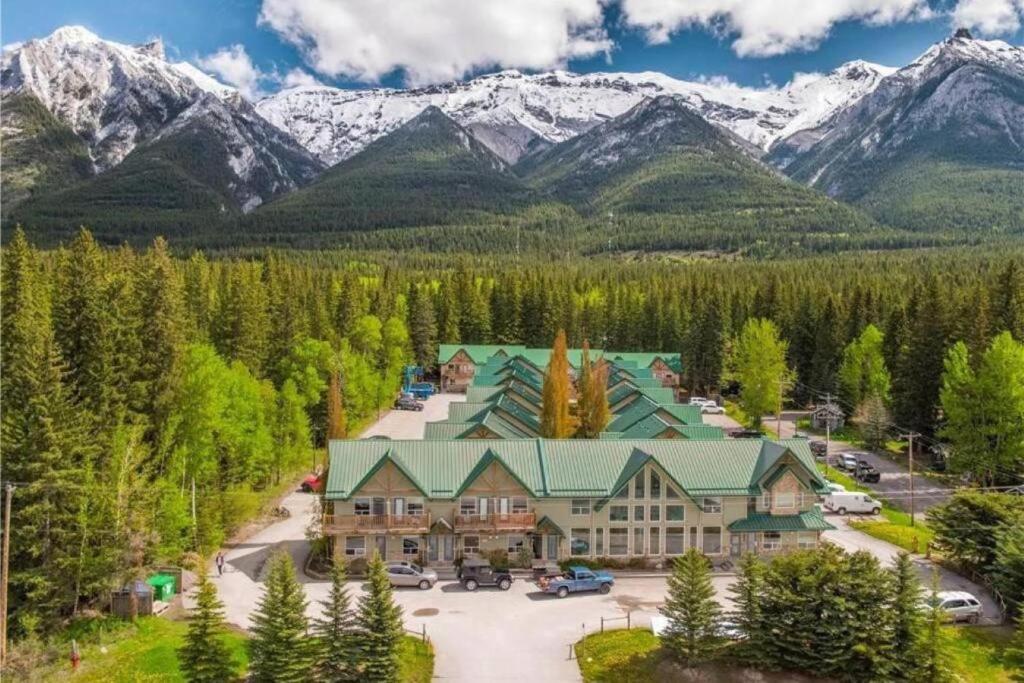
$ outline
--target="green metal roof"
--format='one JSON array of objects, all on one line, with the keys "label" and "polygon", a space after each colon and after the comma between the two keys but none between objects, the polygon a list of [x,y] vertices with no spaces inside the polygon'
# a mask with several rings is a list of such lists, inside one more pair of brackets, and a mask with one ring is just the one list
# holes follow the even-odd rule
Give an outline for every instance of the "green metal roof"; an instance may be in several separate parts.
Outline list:
[{"label": "green metal roof", "polygon": [[790,452],[794,463],[804,468],[809,479],[822,485],[806,440],[788,440],[777,443],[758,440],[648,440],[626,439],[573,440],[519,439],[448,440],[383,441],[373,440],[337,440],[329,442],[330,464],[326,493],[328,499],[348,499],[385,459],[398,465],[430,498],[452,499],[485,457],[500,460],[534,497],[578,497],[609,498],[621,484],[624,473],[635,468],[639,461],[656,463],[690,497],[713,495],[756,495],[759,491],[757,483],[773,462]]},{"label": "green metal roof", "polygon": [[465,351],[472,361],[477,365],[482,364],[497,353],[502,352],[510,356],[520,353],[526,348],[521,345],[478,345],[456,344],[439,344],[438,362],[442,364],[446,363],[461,350]]},{"label": "green metal roof", "polygon": [[836,528],[825,520],[819,508],[815,507],[811,510],[794,515],[774,515],[763,513],[750,514],[744,519],[737,520],[729,525],[730,532],[780,532],[821,531],[832,530]]},{"label": "green metal roof", "polygon": [[614,417],[607,427],[607,431],[613,431],[624,432],[641,420],[655,412],[658,408],[658,404],[646,397],[644,397],[633,402],[627,406],[625,410]]},{"label": "green metal roof", "polygon": [[424,433],[424,439],[431,440],[455,439],[460,437],[471,429],[479,426],[479,422],[462,422],[441,421],[426,423]]},{"label": "green metal roof", "polygon": [[667,413],[685,424],[694,425],[703,423],[703,417],[700,407],[674,403],[663,403],[658,406],[659,411],[663,411]]},{"label": "green metal roof", "polygon": [[567,537],[563,530],[552,520],[546,514],[537,521],[536,528],[539,530],[547,529],[554,532],[555,534],[563,537]]},{"label": "green metal roof", "polygon": [[674,430],[686,438],[709,439],[721,439],[725,437],[721,427],[701,424],[693,425],[676,425],[667,423],[655,414],[651,414],[633,425],[622,433],[620,438],[637,439],[656,438],[667,430]]}]

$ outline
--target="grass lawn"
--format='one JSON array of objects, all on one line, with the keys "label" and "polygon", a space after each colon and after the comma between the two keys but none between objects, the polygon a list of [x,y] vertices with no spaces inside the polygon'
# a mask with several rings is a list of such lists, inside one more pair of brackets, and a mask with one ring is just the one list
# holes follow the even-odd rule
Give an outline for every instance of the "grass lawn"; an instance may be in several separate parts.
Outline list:
[{"label": "grass lawn", "polygon": [[[933,539],[933,532],[924,521],[923,515],[917,515],[915,527],[910,525],[910,514],[891,507],[884,503],[881,514],[882,520],[862,520],[852,519],[849,523],[851,527],[898,546],[909,552],[915,552],[915,538],[917,539],[916,552],[924,554],[927,544]],[[832,467],[827,468],[819,462],[818,468],[830,481],[844,486],[849,491],[858,491],[870,493],[869,489],[847,475]]]},{"label": "grass lawn", "polygon": [[1007,659],[1005,650],[1013,635],[1011,627],[961,627],[949,626],[946,630],[953,667],[963,680],[978,683],[1008,683],[1013,680],[1011,676],[1016,670]]},{"label": "grass lawn", "polygon": [[[608,631],[590,635],[575,645],[575,652],[583,680],[587,683],[631,683],[666,682],[684,680],[676,669],[664,665],[658,638],[646,629]],[[952,666],[962,681],[969,683],[1011,683],[1014,670],[1006,658],[1005,649],[1012,636],[1012,629],[1005,627],[951,627],[945,627],[946,643]],[[701,681],[724,681],[739,680],[737,672],[724,665],[702,669]],[[761,674],[763,681],[808,681],[812,678],[779,672]]]},{"label": "grass lawn", "polygon": [[434,663],[434,652],[431,643],[422,641],[419,637],[406,635],[400,645],[399,652],[399,680],[405,683],[429,683],[433,677]]}]

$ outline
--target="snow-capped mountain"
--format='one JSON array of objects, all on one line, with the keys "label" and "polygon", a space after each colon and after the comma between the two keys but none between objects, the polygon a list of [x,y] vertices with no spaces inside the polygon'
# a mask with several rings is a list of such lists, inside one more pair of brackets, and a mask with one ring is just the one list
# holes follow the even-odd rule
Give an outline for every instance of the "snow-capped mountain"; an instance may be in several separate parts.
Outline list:
[{"label": "snow-capped mountain", "polygon": [[[776,144],[770,158],[795,178],[841,198],[865,204],[893,223],[917,227],[917,219],[904,216],[916,201],[919,207],[937,208],[945,202],[950,202],[935,220],[954,224],[953,215],[964,213],[966,207],[977,207],[962,223],[966,225],[1000,225],[1010,217],[1019,223],[1024,207],[1024,71],[1024,48],[993,40],[976,40],[965,29],[932,47],[911,64],[883,80],[872,93],[824,122],[818,129],[804,130]],[[991,218],[979,220],[979,213],[994,212]]]},{"label": "snow-capped mountain", "polygon": [[686,82],[656,72],[576,74],[561,71],[532,75],[510,70],[466,81],[410,90],[380,89],[353,91],[322,86],[293,88],[259,101],[256,109],[268,120],[294,136],[302,145],[329,165],[345,159],[430,106],[437,106],[508,162],[514,163],[529,150],[565,141],[602,122],[617,117],[648,97],[674,94],[707,119],[724,127],[764,150],[774,141],[796,130],[816,126],[837,111],[872,91],[892,69],[864,62],[851,62],[826,75],[802,75],[784,88],[757,89],[713,82]]}]

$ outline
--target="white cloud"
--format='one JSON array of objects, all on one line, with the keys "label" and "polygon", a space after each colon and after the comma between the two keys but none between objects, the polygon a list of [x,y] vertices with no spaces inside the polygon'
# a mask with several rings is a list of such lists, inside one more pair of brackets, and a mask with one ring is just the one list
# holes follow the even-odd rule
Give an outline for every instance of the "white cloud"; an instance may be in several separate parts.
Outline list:
[{"label": "white cloud", "polygon": [[323,84],[313,76],[300,68],[293,68],[284,75],[280,80],[282,87],[287,88],[302,86],[317,86]]},{"label": "white cloud", "polygon": [[259,83],[268,76],[255,66],[243,46],[238,43],[229,47],[225,47],[212,54],[197,60],[199,66],[205,70],[217,76],[221,81],[236,87],[242,96],[250,100],[255,100],[265,94]]},{"label": "white cloud", "polygon": [[964,27],[976,30],[984,34],[993,35],[1012,33],[1020,29],[1024,7],[1024,0],[960,0],[952,12],[952,23],[957,27]]},{"label": "white cloud", "polygon": [[403,69],[410,85],[420,85],[460,78],[477,69],[500,67],[542,70],[562,66],[571,58],[610,52],[612,44],[602,26],[604,0],[385,0],[374,2],[363,0],[263,0],[259,21],[302,50],[308,64],[320,73],[374,82],[397,69]]},{"label": "white cloud", "polygon": [[846,21],[859,21],[874,25],[881,25],[930,17],[927,0],[621,0],[624,21],[627,26],[642,29],[650,43],[666,43],[674,32],[691,27],[703,27],[724,36],[735,36],[732,48],[740,56],[773,56],[799,50],[813,49],[825,38],[835,23]]}]

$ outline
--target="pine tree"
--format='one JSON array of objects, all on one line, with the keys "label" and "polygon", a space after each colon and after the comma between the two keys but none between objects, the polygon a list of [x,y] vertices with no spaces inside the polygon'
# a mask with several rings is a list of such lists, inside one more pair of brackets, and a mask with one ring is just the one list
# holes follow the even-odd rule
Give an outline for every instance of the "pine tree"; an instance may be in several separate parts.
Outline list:
[{"label": "pine tree", "polygon": [[1024,342],[1024,271],[1017,260],[1011,260],[1000,275],[993,298],[995,305],[994,311],[997,329],[1009,331],[1019,341]]},{"label": "pine tree", "polygon": [[993,573],[993,582],[1007,605],[1010,612],[1024,616],[1024,523],[1009,523],[999,530]]},{"label": "pine tree", "polygon": [[925,614],[925,622],[916,664],[914,680],[923,683],[943,683],[953,680],[945,635],[943,630],[947,617],[938,600],[939,584],[937,569],[933,575],[928,608]]},{"label": "pine tree", "polygon": [[708,661],[716,655],[721,645],[721,638],[718,632],[720,611],[712,583],[708,560],[695,548],[690,548],[686,553],[676,558],[668,584],[668,593],[665,605],[659,610],[668,620],[668,625],[661,637],[663,646],[672,657],[688,667]]},{"label": "pine tree", "polygon": [[261,683],[303,683],[309,679],[311,671],[311,651],[307,619],[305,615],[306,601],[302,587],[297,581],[291,557],[286,552],[282,551],[272,556],[264,593],[252,617],[251,638],[249,642],[251,680]]},{"label": "pine tree", "polygon": [[739,562],[739,573],[736,581],[730,589],[735,607],[732,618],[737,628],[743,633],[744,638],[738,652],[740,659],[751,666],[760,667],[765,664],[763,645],[765,639],[771,637],[764,624],[762,605],[766,568],[754,553],[746,553]]},{"label": "pine tree", "polygon": [[574,427],[569,408],[570,390],[569,364],[567,356],[567,347],[565,331],[559,330],[554,343],[545,374],[542,393],[541,435],[547,438],[568,438],[572,436]]},{"label": "pine tree", "polygon": [[395,603],[383,560],[376,553],[368,565],[368,589],[366,594],[360,597],[357,618],[359,647],[361,652],[362,680],[384,683],[397,682],[398,668],[398,646],[403,636],[402,611]]},{"label": "pine tree", "polygon": [[893,677],[904,680],[912,680],[918,666],[918,654],[922,643],[923,616],[921,603],[922,591],[913,561],[908,553],[900,553],[895,563],[888,571],[891,576],[892,596],[889,608],[892,622],[891,663],[891,673]]},{"label": "pine tree", "polygon": [[422,292],[418,283],[412,282],[408,287],[408,318],[407,323],[411,340],[413,356],[417,365],[428,371],[432,369],[436,363],[437,349],[437,324],[432,301],[430,295]]},{"label": "pine tree", "polygon": [[330,373],[330,378],[327,392],[327,441],[347,438],[347,418],[343,403],[342,393],[340,383],[340,372],[335,370]]},{"label": "pine tree", "polygon": [[916,295],[908,319],[908,332],[906,345],[894,372],[893,403],[895,421],[903,427],[920,432],[927,436],[934,434],[937,421],[943,359],[947,346],[948,328],[946,300],[938,285],[937,278],[933,277]]},{"label": "pine tree", "polygon": [[359,653],[357,647],[355,616],[352,609],[346,584],[347,576],[344,563],[337,560],[331,570],[331,586],[327,600],[321,601],[324,617],[314,621],[313,629],[319,639],[319,649],[316,668],[316,680],[334,683],[359,680]]},{"label": "pine tree", "polygon": [[196,606],[192,611],[189,621],[184,645],[179,651],[179,661],[185,679],[191,683],[219,683],[230,680],[234,677],[230,651],[223,639],[223,603],[218,599],[216,589],[205,572],[200,573],[196,602]]}]

